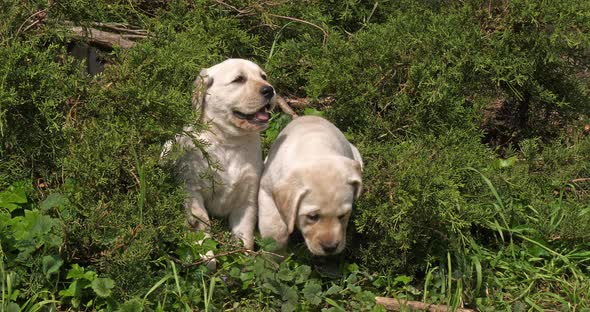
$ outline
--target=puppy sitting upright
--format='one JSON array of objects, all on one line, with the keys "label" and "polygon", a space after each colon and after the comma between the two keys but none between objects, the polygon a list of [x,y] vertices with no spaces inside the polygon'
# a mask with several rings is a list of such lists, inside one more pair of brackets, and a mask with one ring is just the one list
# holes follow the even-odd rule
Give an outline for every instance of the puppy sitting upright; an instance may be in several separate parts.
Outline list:
[{"label": "puppy sitting upright", "polygon": [[[186,184],[188,196],[185,204],[190,224],[195,230],[207,230],[209,226],[209,215],[228,218],[232,233],[243,241],[245,248],[253,249],[253,234],[256,223],[258,186],[263,166],[259,133],[267,128],[275,92],[273,88],[266,80],[266,75],[260,67],[250,61],[239,59],[229,59],[221,63],[201,71],[200,76],[195,82],[195,92],[192,100],[194,109],[200,112],[201,119],[208,125],[208,130],[195,134],[190,126],[184,130],[187,134],[177,136],[176,141],[187,151],[178,161],[179,174]],[[193,143],[194,138],[205,142],[205,156]],[[211,165],[218,165],[220,170],[211,170]]]},{"label": "puppy sitting upright", "polygon": [[281,132],[271,148],[260,183],[259,200],[259,229],[262,237],[272,237],[277,243],[277,249],[282,250],[286,247],[288,238],[295,228],[300,229],[310,253],[321,256],[336,254],[345,248],[347,223],[352,210],[353,200],[357,199],[361,191],[362,182],[361,178],[362,160],[359,152],[334,125],[322,118],[313,116],[304,116],[294,120]]}]

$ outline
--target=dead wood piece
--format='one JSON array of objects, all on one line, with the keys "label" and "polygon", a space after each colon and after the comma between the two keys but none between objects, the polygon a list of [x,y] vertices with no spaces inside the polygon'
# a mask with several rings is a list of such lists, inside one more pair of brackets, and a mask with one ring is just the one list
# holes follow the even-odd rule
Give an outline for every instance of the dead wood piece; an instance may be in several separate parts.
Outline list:
[{"label": "dead wood piece", "polygon": [[424,303],[416,301],[410,301],[400,300],[392,298],[382,297],[376,297],[375,299],[377,304],[380,304],[388,310],[393,311],[401,311],[402,308],[410,308],[413,310],[420,310],[434,312],[445,312],[449,311],[464,312],[476,312],[476,310],[461,308],[454,309],[445,305],[439,305]]},{"label": "dead wood piece", "polygon": [[[75,37],[82,39],[87,39],[92,43],[103,47],[112,48],[115,46],[119,46],[122,48],[131,48],[137,43],[125,38],[138,38],[132,35],[118,34],[104,31],[93,28],[86,28],[78,26],[75,26],[70,28],[73,33]],[[141,36],[143,38],[145,37]]]},{"label": "dead wood piece", "polygon": [[[289,97],[285,99],[289,104],[291,107],[298,108],[304,108],[310,106],[310,101],[308,98],[294,97]],[[314,101],[314,103],[320,106],[326,106],[331,104],[335,101],[334,98],[330,97],[326,97],[324,98],[320,98]]]},{"label": "dead wood piece", "polygon": [[148,31],[134,26],[118,23],[109,23],[95,22],[91,24],[95,27],[107,29],[112,30],[119,33],[125,33],[139,35],[143,36],[144,38],[148,35]]},{"label": "dead wood piece", "polygon": [[283,112],[289,115],[294,119],[298,117],[298,116],[289,105],[283,97],[277,95],[276,98],[277,103]]}]

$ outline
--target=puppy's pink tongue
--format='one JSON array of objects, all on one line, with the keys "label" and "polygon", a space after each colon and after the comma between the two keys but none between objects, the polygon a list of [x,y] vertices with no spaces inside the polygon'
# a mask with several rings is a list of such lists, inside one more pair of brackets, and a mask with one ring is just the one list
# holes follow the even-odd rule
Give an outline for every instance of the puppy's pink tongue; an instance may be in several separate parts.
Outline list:
[{"label": "puppy's pink tongue", "polygon": [[255,118],[260,121],[268,121],[270,117],[270,114],[267,112],[261,111],[257,111],[255,115]]}]

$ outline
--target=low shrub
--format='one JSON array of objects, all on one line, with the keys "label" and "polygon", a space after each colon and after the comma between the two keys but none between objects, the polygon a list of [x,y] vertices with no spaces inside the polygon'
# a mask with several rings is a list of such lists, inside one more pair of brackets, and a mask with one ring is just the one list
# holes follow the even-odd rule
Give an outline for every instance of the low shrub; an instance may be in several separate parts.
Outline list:
[{"label": "low shrub", "polygon": [[[76,1],[65,3],[35,1],[5,5],[0,13],[0,204],[2,309],[52,307],[62,309],[125,310],[253,309],[316,310],[378,310],[373,297],[378,294],[413,300],[502,310],[588,308],[588,207],[590,139],[582,126],[589,124],[588,60],[590,9],[587,2],[471,1],[322,2],[238,1]],[[272,84],[286,97],[304,98],[301,114],[321,114],[335,123],[358,148],[365,159],[364,194],[355,209],[350,244],[332,275],[299,250],[279,265],[262,248],[269,242],[259,242],[259,251],[247,253],[228,239],[226,228],[216,223],[213,239],[200,246],[193,242],[204,237],[186,230],[183,209],[183,189],[173,177],[172,163],[159,161],[161,146],[188,124],[204,129],[190,108],[191,86],[200,69],[229,57],[247,57],[265,66]],[[71,23],[94,27],[104,22],[131,24],[149,31],[132,49],[107,49],[100,54],[107,64],[104,72],[92,77],[83,72],[83,64],[67,54],[74,40],[67,30]],[[277,112],[262,140],[267,148],[290,118]],[[208,247],[216,250],[221,269],[208,273],[199,256]]]}]

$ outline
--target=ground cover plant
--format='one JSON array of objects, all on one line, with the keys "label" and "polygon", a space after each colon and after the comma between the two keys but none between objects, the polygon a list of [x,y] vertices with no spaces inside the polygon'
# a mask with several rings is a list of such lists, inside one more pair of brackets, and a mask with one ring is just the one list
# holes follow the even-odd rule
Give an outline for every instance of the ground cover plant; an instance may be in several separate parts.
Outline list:
[{"label": "ground cover plant", "polygon": [[[375,295],[481,310],[542,311],[586,311],[590,309],[590,99],[590,1],[530,1],[526,0],[450,1],[234,1],[182,0],[174,1],[112,0],[37,1],[4,2],[0,10],[0,311],[74,310],[167,311],[187,310],[290,311],[327,310],[380,310]],[[230,239],[221,220],[215,224],[215,235],[201,246],[193,243],[204,234],[188,232],[184,217],[182,188],[172,175],[172,162],[159,160],[162,145],[188,124],[204,129],[190,108],[192,82],[201,69],[229,57],[249,58],[264,67],[272,84],[302,114],[321,114],[336,124],[359,149],[365,161],[364,190],[351,221],[349,247],[329,265],[306,254],[305,247],[294,245],[291,256],[279,263],[264,249],[273,242],[258,240],[256,251],[247,251]],[[72,30],[77,26],[128,35],[129,47],[99,43]],[[105,66],[101,74],[89,75],[85,59],[76,59],[73,52],[81,43],[90,43]],[[291,117],[276,111],[262,140],[267,148]],[[198,255],[213,248],[219,257],[219,270],[210,273]]]}]

